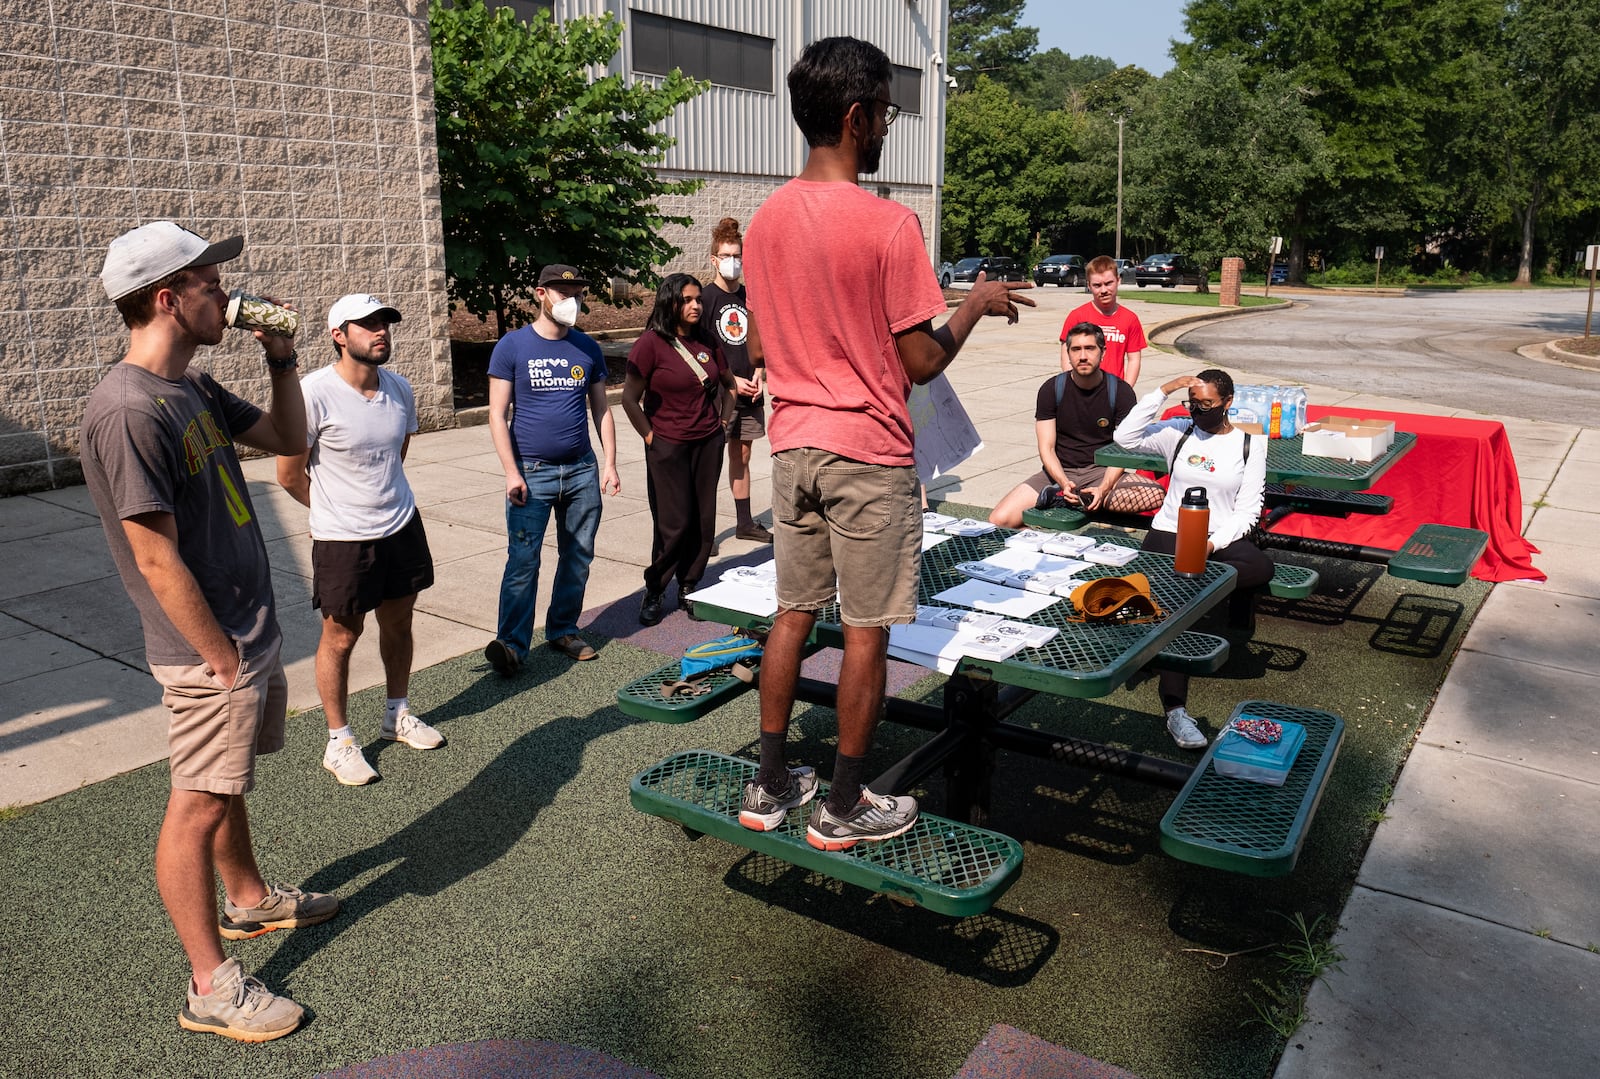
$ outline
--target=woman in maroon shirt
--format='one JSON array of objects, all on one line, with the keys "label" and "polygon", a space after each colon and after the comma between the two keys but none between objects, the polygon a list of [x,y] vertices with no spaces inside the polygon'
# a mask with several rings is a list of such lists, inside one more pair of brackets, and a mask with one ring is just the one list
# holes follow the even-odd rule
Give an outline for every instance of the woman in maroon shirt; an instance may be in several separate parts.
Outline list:
[{"label": "woman in maroon shirt", "polygon": [[629,352],[622,398],[623,409],[646,446],[647,492],[653,523],[652,557],[645,571],[645,594],[639,617],[641,624],[653,625],[660,621],[666,584],[675,576],[679,584],[678,607],[683,608],[706,568],[715,537],[716,502],[725,437],[720,420],[719,387],[750,395],[753,389],[748,380],[732,376],[717,347],[696,339],[695,331],[702,312],[699,283],[689,274],[669,274],[660,287],[645,331]]}]

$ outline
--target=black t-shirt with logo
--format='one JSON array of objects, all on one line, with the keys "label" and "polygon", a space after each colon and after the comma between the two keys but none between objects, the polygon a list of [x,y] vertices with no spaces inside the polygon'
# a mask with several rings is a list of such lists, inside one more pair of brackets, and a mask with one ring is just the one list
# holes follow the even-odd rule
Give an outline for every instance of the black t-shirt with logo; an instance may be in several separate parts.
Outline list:
[{"label": "black t-shirt with logo", "polygon": [[[1052,376],[1040,386],[1036,400],[1035,421],[1054,419],[1056,426],[1056,455],[1064,468],[1082,468],[1092,465],[1095,452],[1113,441],[1113,434],[1118,424],[1130,411],[1136,400],[1136,393],[1130,385],[1116,376],[1107,373],[1099,385],[1089,390],[1080,389],[1069,375],[1065,378],[1059,407],[1056,402],[1056,377]],[[1112,380],[1117,383],[1114,409],[1111,404],[1108,388]]]},{"label": "black t-shirt with logo", "polygon": [[704,285],[701,292],[703,307],[698,334],[705,343],[719,347],[723,357],[732,373],[741,378],[751,378],[753,370],[747,347],[750,319],[746,303],[746,288],[741,284],[735,292],[727,292],[715,283]]}]

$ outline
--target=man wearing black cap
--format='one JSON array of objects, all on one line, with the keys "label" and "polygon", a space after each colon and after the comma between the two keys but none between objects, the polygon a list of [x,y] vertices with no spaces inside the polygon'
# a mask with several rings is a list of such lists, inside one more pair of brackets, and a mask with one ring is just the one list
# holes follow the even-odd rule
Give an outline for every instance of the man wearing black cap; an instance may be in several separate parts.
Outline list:
[{"label": "man wearing black cap", "polygon": [[[487,660],[502,676],[514,675],[531,646],[543,538],[553,512],[556,516],[558,561],[546,615],[545,639],[553,649],[575,660],[593,660],[597,652],[577,634],[601,511],[601,493],[616,495],[622,490],[615,464],[615,426],[606,400],[606,363],[597,342],[574,327],[588,281],[573,267],[554,263],[543,268],[536,291],[540,311],[534,322],[503,336],[492,352],[489,371],[491,437],[505,474],[508,549],[499,602],[497,637],[484,648]],[[604,465],[597,464],[586,426],[591,419],[600,437]]]},{"label": "man wearing black cap", "polygon": [[[222,953],[219,936],[240,940],[276,929],[324,922],[338,910],[338,899],[264,881],[251,848],[244,796],[254,785],[255,756],[282,748],[287,694],[266,551],[233,442],[275,453],[297,453],[305,446],[305,418],[292,340],[256,330],[270,374],[271,400],[268,412],[237,397],[190,364],[197,349],[223,340],[226,301],[217,266],[241,253],[239,236],[213,244],[169,221],[142,225],[111,242],[100,278],[130,330],[129,350],[92,391],[81,428],[81,461],[119,573],[144,625],[147,662],[168,706],[171,793],[154,855],[158,889],[194,972],[179,1025],[244,1041],[267,1041],[292,1032],[303,1018],[300,1006],[271,992]],[[222,877],[226,900],[220,924],[215,903],[215,877]]]}]

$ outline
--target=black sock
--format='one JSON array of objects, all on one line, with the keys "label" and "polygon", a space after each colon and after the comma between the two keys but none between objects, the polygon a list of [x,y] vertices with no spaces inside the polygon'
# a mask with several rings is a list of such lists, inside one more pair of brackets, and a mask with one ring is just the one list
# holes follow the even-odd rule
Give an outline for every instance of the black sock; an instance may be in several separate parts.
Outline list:
[{"label": "black sock", "polygon": [[843,815],[851,811],[859,801],[866,758],[847,756],[841,753],[836,755],[835,768],[827,804],[830,812],[836,815]]},{"label": "black sock", "polygon": [[759,736],[760,742],[760,762],[756,780],[768,793],[780,793],[788,789],[789,781],[786,759],[786,732],[773,732],[761,731]]},{"label": "black sock", "polygon": [[751,501],[749,497],[734,499],[736,509],[737,529],[746,530],[753,526],[753,522],[750,506]]}]

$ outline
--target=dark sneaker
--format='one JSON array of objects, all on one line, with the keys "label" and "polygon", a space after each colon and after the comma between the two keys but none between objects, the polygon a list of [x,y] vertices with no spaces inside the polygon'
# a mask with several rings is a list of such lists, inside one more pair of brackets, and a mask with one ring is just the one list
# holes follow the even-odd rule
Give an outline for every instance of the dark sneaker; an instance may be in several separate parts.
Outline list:
[{"label": "dark sneaker", "polygon": [[304,892],[297,888],[275,883],[261,903],[249,908],[240,908],[225,900],[219,930],[224,938],[232,940],[250,939],[278,929],[314,925],[332,918],[339,909],[339,900],[331,894]]},{"label": "dark sneaker", "polygon": [[677,608],[685,612],[691,621],[704,621],[704,619],[697,615],[692,604],[693,594],[698,588],[699,581],[680,582],[677,600]]},{"label": "dark sneaker", "polygon": [[587,661],[597,658],[597,651],[580,637],[574,634],[567,634],[548,641],[550,647],[576,661]]},{"label": "dark sneaker", "polygon": [[304,1009],[287,998],[273,994],[255,977],[244,974],[238,960],[229,958],[212,972],[212,992],[202,996],[190,989],[187,1000],[178,1017],[180,1027],[192,1031],[213,1033],[242,1042],[264,1042],[282,1037],[294,1031],[302,1022]]},{"label": "dark sneaker", "polygon": [[493,668],[504,677],[511,677],[516,673],[520,665],[520,660],[512,650],[503,642],[497,639],[490,642],[486,647],[484,651],[485,658]]},{"label": "dark sneaker", "polygon": [[771,831],[781,826],[789,811],[811,801],[818,789],[818,781],[814,770],[809,767],[788,768],[788,787],[783,791],[775,794],[769,792],[756,781],[748,782],[744,785],[739,821],[744,828],[760,831]]},{"label": "dark sneaker", "polygon": [[639,613],[639,621],[642,626],[653,626],[659,623],[663,616],[662,608],[663,594],[646,591]]},{"label": "dark sneaker", "polygon": [[880,796],[863,787],[860,799],[851,812],[841,817],[829,811],[825,802],[817,805],[812,812],[808,825],[806,839],[811,846],[826,851],[844,851],[863,841],[880,841],[898,836],[910,830],[916,822],[919,812],[916,801],[908,796]]},{"label": "dark sneaker", "polygon": [[759,523],[755,523],[748,527],[737,529],[736,538],[763,544],[772,544],[773,536],[769,530]]}]

